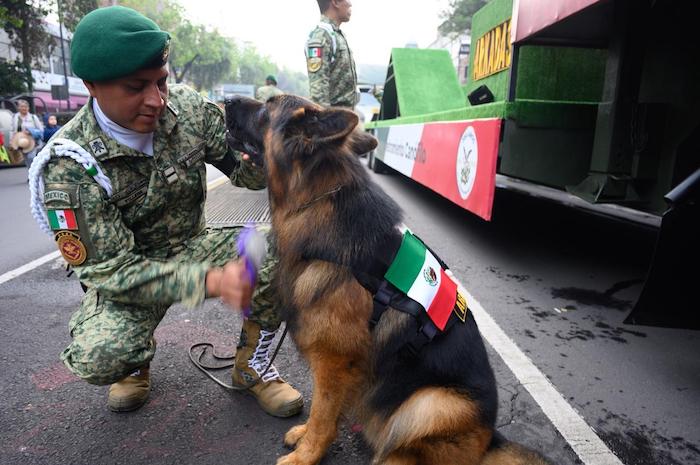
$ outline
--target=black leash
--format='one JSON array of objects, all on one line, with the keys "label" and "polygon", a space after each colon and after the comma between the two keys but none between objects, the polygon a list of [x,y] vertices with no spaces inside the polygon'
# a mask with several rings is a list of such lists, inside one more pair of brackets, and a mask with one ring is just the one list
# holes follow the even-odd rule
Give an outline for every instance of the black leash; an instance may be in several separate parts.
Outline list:
[{"label": "black leash", "polygon": [[[235,355],[224,357],[217,355],[213,344],[208,342],[204,342],[193,344],[189,349],[189,357],[193,364],[207,376],[222,387],[229,390],[235,390],[240,391],[247,390],[259,383],[263,377],[269,370],[275,359],[287,334],[288,329],[286,325],[270,360],[262,374],[254,381],[244,386],[237,386],[226,384],[213,375],[210,371],[216,371],[233,367],[235,362],[228,363],[221,365],[205,365],[201,360],[207,352],[207,347],[211,347],[211,355],[214,359],[223,361],[235,359]],[[205,347],[195,359],[193,352],[198,347]]]}]

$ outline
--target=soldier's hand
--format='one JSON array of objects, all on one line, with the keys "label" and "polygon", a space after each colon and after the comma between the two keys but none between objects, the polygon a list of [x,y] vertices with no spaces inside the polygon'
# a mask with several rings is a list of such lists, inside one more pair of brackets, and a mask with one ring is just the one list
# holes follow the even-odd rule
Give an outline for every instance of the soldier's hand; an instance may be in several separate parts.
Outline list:
[{"label": "soldier's hand", "polygon": [[207,274],[206,283],[208,297],[220,296],[224,303],[235,310],[241,310],[249,307],[251,300],[253,289],[252,284],[243,260],[229,261],[223,268],[210,270]]},{"label": "soldier's hand", "polygon": [[241,152],[241,156],[242,160],[249,163],[253,166],[257,166],[255,162],[252,159],[250,155],[244,152]]}]

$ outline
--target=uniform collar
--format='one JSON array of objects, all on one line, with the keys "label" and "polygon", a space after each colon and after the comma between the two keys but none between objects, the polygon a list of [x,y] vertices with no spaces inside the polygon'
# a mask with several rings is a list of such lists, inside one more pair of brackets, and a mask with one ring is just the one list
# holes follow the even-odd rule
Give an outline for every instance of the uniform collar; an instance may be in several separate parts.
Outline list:
[{"label": "uniform collar", "polygon": [[[82,128],[82,132],[85,136],[88,147],[92,152],[96,159],[100,161],[122,156],[141,157],[149,157],[147,155],[121,144],[104,133],[97,122],[92,106],[93,98],[91,96],[82,110],[86,112],[86,116],[83,121]],[[155,132],[153,144],[154,148],[154,156],[157,156],[162,145],[162,140],[167,140],[168,136],[176,126],[179,112],[176,106],[169,100],[167,107],[160,118],[158,127]],[[93,144],[95,141],[100,142],[104,147],[104,151],[100,150],[100,144]]]},{"label": "uniform collar", "polygon": [[340,31],[340,27],[333,22],[330,18],[325,15],[322,14],[321,17],[321,22],[327,23],[331,25],[335,31]]}]

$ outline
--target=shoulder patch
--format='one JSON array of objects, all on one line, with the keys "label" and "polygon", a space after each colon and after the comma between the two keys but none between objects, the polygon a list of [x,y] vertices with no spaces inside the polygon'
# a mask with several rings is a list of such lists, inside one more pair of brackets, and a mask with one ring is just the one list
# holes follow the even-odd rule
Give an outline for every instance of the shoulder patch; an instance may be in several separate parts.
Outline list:
[{"label": "shoulder patch", "polygon": [[307,67],[309,72],[314,73],[320,70],[320,69],[322,65],[322,59],[320,58],[307,58]]},{"label": "shoulder patch", "polygon": [[105,155],[109,152],[101,138],[97,138],[92,140],[88,144],[90,149],[95,156],[100,156]]},{"label": "shoulder patch", "polygon": [[323,48],[319,46],[315,46],[309,45],[307,51],[307,58],[322,58],[323,56]]},{"label": "shoulder patch", "polygon": [[86,249],[79,236],[71,231],[60,231],[56,234],[55,238],[57,242],[58,248],[64,259],[71,265],[76,266],[82,264],[87,257]]},{"label": "shoulder patch", "polygon": [[57,202],[70,205],[70,194],[67,192],[56,190],[52,190],[44,193],[44,203],[48,203]]},{"label": "shoulder patch", "polygon": [[313,73],[317,72],[321,68],[323,61],[323,47],[319,46],[312,45],[308,45],[307,50],[307,67],[309,72]]},{"label": "shoulder patch", "polygon": [[51,230],[78,230],[78,225],[77,220],[73,209],[47,209],[47,216]]}]

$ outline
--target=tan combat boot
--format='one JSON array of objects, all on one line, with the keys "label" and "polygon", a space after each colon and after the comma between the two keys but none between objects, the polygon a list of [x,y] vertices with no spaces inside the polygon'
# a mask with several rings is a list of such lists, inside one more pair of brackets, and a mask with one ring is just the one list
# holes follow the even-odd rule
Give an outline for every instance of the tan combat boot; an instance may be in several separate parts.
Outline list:
[{"label": "tan combat boot", "polygon": [[145,403],[148,398],[150,390],[150,384],[149,367],[148,365],[135,371],[125,378],[110,386],[108,398],[108,405],[110,410],[116,412],[126,412],[135,410],[139,408]]},{"label": "tan combat boot", "polygon": [[233,386],[244,387],[259,379],[258,383],[245,390],[255,397],[263,410],[270,415],[278,417],[287,417],[295,415],[301,412],[303,405],[303,398],[301,394],[282,379],[274,366],[270,366],[269,370],[262,375],[270,360],[270,346],[275,336],[275,332],[263,331],[258,324],[246,319],[243,324],[240,340],[237,348],[232,375]]}]

